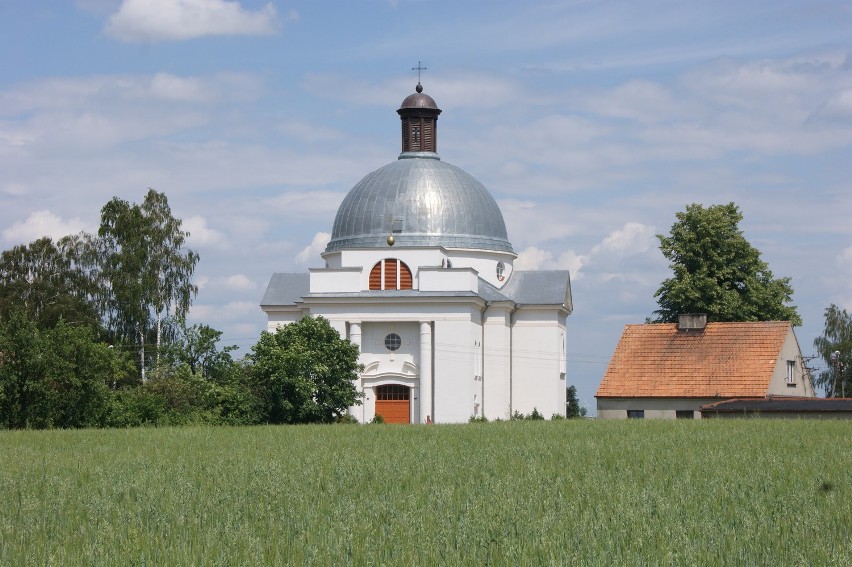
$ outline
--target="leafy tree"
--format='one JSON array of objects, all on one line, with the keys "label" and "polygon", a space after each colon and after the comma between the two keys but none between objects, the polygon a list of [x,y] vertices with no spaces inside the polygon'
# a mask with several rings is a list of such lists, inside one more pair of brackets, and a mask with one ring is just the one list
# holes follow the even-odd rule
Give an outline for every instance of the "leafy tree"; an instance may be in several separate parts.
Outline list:
[{"label": "leafy tree", "polygon": [[852,315],[832,303],[824,312],[825,322],[823,335],[814,340],[814,346],[826,364],[826,369],[821,372],[816,380],[817,384],[825,389],[827,397],[836,397],[844,394],[848,396],[852,394]]},{"label": "leafy tree", "polygon": [[360,396],[355,386],[360,368],[358,361],[358,347],[341,337],[325,318],[306,316],[299,321],[279,328],[275,333],[263,332],[258,342],[247,357],[251,364],[257,391],[266,419],[272,423],[331,423],[341,416],[349,406],[360,404]]},{"label": "leafy tree", "polygon": [[141,206],[115,197],[102,208],[96,257],[100,266],[100,276],[105,283],[104,305],[108,328],[120,339],[136,342],[141,376],[144,382],[147,361],[145,346],[149,331],[153,329],[156,356],[162,341],[164,321],[169,317],[184,318],[198,289],[192,282],[192,276],[199,257],[195,252],[184,248],[188,234],[181,229],[181,221],[173,217],[165,195],[150,188]]},{"label": "leafy tree", "polygon": [[0,427],[13,428],[88,427],[104,425],[109,399],[108,384],[132,369],[129,360],[114,349],[97,341],[91,328],[70,326],[61,318],[53,328],[42,329],[22,311],[16,311],[0,322]]},{"label": "leafy tree", "polygon": [[50,238],[44,237],[29,244],[16,246],[0,254],[0,317],[8,317],[13,309],[20,309],[41,328],[49,328],[55,326],[61,317],[70,323],[97,326],[100,320],[91,284],[85,273],[81,270],[67,251],[72,239],[68,238],[62,239],[57,246]]},{"label": "leafy tree", "polygon": [[575,386],[572,385],[567,388],[566,396],[567,400],[566,405],[566,418],[576,418],[581,417],[581,410]]},{"label": "leafy tree", "polygon": [[205,378],[213,380],[219,380],[230,372],[234,362],[230,353],[239,347],[233,345],[218,349],[218,343],[223,333],[203,324],[197,324],[187,327],[184,319],[176,321],[175,330],[175,335],[169,344],[163,347],[163,358],[172,366],[187,364],[192,373],[196,373]]},{"label": "leafy tree", "polygon": [[669,260],[674,276],[665,280],[655,294],[661,309],[655,311],[658,322],[676,322],[679,315],[686,313],[707,313],[709,321],[742,321],[789,320],[795,325],[801,325],[801,320],[795,307],[789,305],[793,292],[789,278],[774,278],[766,263],[760,259],[760,252],[749,244],[738,227],[743,215],[735,203],[705,207],[698,204],[689,204],[684,212],[679,212],[669,236],[657,235],[663,255]]}]

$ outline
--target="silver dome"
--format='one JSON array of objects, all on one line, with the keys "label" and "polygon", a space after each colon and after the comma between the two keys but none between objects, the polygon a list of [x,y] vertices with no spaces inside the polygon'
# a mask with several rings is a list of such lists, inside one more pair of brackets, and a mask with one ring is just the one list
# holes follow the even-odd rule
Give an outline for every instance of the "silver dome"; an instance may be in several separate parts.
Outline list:
[{"label": "silver dome", "polygon": [[402,153],[399,160],[384,166],[365,176],[347,195],[338,209],[329,243],[326,252],[352,248],[389,248],[387,241],[389,234],[394,236],[396,247],[427,247],[440,246],[450,248],[480,249],[513,252],[502,215],[496,202],[481,183],[460,168],[441,161],[434,152]]}]

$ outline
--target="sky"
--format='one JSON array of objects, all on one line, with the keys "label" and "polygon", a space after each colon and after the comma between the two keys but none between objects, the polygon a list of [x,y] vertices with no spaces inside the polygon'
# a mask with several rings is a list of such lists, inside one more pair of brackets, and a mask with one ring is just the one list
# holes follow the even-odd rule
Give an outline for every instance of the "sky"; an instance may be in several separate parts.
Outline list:
[{"label": "sky", "polygon": [[400,144],[397,108],[418,82],[414,67],[423,62],[422,84],[441,109],[438,154],[483,182],[501,206],[520,269],[569,269],[575,310],[569,318],[568,381],[577,386],[581,403],[594,413],[594,395],[625,324],[642,323],[658,308],[653,295],[670,272],[655,235],[667,232],[686,205],[737,202],[744,216],[741,228],[777,277],[790,277],[803,325],[795,330],[804,355],[814,354],[813,340],[823,332],[823,310],[831,303],[852,310],[852,5],[847,1],[564,1],[292,0],[0,0],[0,248],[98,228],[100,208],[114,197],[140,203],[149,187],[165,193],[201,258],[195,273],[199,289],[189,319],[222,330],[224,343],[250,349],[266,324],[259,303],[271,273],[319,268],[338,203],[365,174],[397,158]]}]

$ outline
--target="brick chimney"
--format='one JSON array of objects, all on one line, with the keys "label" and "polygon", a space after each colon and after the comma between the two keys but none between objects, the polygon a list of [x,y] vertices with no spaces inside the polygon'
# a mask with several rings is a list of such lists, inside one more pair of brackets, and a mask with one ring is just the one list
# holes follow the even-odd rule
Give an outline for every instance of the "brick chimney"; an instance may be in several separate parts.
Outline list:
[{"label": "brick chimney", "polygon": [[707,323],[707,315],[703,313],[693,313],[691,314],[681,314],[678,318],[678,332],[703,332]]}]

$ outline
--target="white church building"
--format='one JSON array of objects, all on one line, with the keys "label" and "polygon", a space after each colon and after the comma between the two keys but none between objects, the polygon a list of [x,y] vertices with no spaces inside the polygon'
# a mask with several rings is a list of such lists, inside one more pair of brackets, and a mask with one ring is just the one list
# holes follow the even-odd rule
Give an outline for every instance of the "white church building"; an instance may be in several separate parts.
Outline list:
[{"label": "white church building", "polygon": [[357,386],[364,393],[363,404],[349,409],[360,422],[370,422],[378,413],[389,423],[456,423],[479,417],[506,419],[517,411],[527,415],[535,409],[546,417],[566,414],[566,319],[573,309],[568,271],[522,271],[512,269],[517,257],[509,241],[502,213],[487,189],[470,174],[441,160],[437,153],[437,120],[441,111],[418,82],[416,93],[406,97],[398,111],[402,125],[402,152],[397,160],[366,175],[347,195],[336,213],[330,241],[321,256],[326,266],[303,273],[273,273],[260,306],[268,317],[268,331],[306,316],[324,316],[339,333],[360,347],[362,370]]}]

